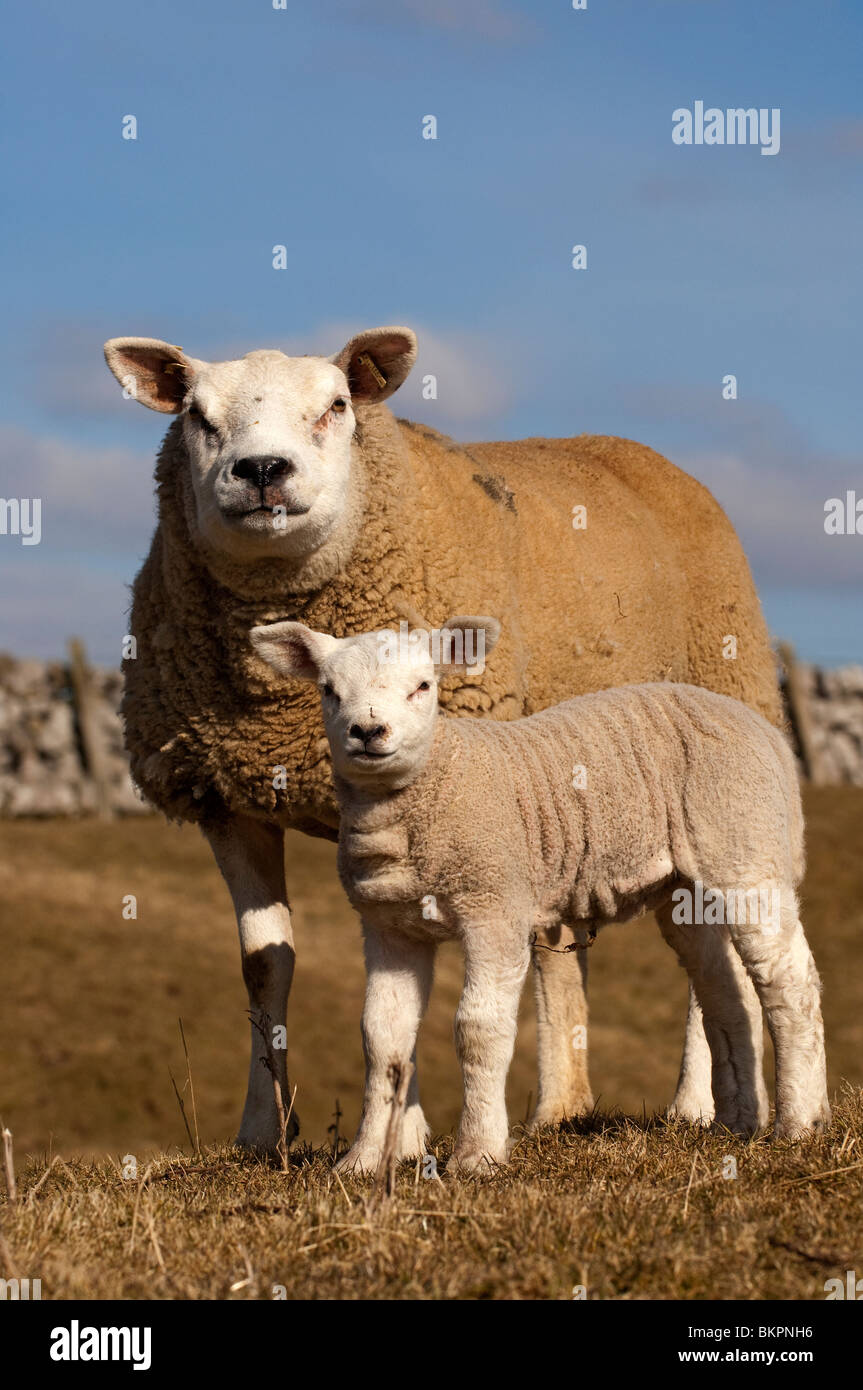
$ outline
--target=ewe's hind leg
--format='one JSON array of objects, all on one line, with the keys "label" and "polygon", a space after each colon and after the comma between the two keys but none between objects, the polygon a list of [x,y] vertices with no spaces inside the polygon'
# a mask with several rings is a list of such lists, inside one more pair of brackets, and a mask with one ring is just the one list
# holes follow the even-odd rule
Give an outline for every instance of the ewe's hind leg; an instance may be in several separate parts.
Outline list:
[{"label": "ewe's hind leg", "polygon": [[587,1028],[587,952],[582,950],[565,954],[535,947],[533,951],[534,987],[537,1013],[538,1097],[532,1120],[533,1125],[551,1124],[591,1111],[593,1102],[588,1073]]},{"label": "ewe's hind leg", "polygon": [[[417,1033],[428,1002],[433,973],[436,945],[382,932],[364,922],[364,940],[367,980],[362,1026],[366,1074],[362,1119],[353,1145],[336,1166],[337,1171],[375,1172],[379,1163],[391,1112],[393,1089],[390,1067],[414,1060]],[[414,1157],[423,1154],[429,1130],[419,1102],[417,1073],[414,1069],[409,1085],[398,1157]]]},{"label": "ewe's hind leg", "polygon": [[[688,1103],[688,1117],[699,1121],[713,1110],[716,1124],[742,1135],[755,1134],[767,1121],[769,1109],[763,1074],[763,1026],[760,1005],[732,946],[727,928],[703,924],[679,925],[672,922],[670,903],[655,913],[664,937],[676,952],[689,977],[702,1016],[704,1031],[711,1055],[712,1106],[706,1091],[705,1057],[696,1033],[697,1014],[691,1009],[687,1027],[691,1071],[687,1071],[686,1051],[677,1094]],[[682,1105],[675,1113],[683,1114]]]},{"label": "ewe's hind leg", "polygon": [[775,1052],[776,1072],[776,1112],[774,1132],[777,1138],[797,1138],[826,1126],[831,1118],[827,1094],[824,1036],[820,1004],[820,980],[799,919],[795,895],[790,888],[779,890],[779,929],[769,922],[759,925],[740,924],[730,927],[733,942],[751,976],[765,1012]]},{"label": "ewe's hind leg", "polygon": [[705,1033],[702,1012],[690,977],[688,1006],[683,1051],[678,1081],[674,1098],[667,1112],[670,1118],[677,1118],[697,1124],[708,1125],[714,1118],[714,1108],[712,1084],[712,1061],[710,1048]]},{"label": "ewe's hind leg", "polygon": [[516,1035],[518,1005],[530,957],[527,932],[516,935],[510,927],[473,926],[464,937],[465,983],[455,1020],[455,1041],[464,1083],[464,1102],[453,1158],[454,1166],[467,1170],[486,1169],[489,1163],[505,1163],[509,1153],[505,1086]]},{"label": "ewe's hind leg", "polygon": [[[285,888],[283,831],[251,817],[237,816],[204,828],[206,836],[232,896],[239,929],[243,975],[247,988],[251,1017],[251,1055],[247,1097],[236,1144],[264,1152],[275,1152],[280,1138],[272,1075],[260,1059],[265,1055],[265,1042],[259,1030],[284,1026],[295,956],[289,907]],[[287,1109],[290,1095],[284,1048],[273,1048],[271,1052]],[[287,1136],[294,1137],[299,1127],[296,1113],[292,1113]]]}]

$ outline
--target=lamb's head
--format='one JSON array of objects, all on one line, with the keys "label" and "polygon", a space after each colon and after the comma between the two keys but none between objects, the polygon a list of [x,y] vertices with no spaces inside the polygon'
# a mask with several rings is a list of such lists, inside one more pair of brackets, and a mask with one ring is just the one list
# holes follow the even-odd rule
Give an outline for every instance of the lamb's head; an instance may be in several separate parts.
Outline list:
[{"label": "lamb's head", "polygon": [[439,675],[453,671],[482,672],[485,656],[497,641],[501,625],[492,617],[454,617],[440,629],[371,632],[339,639],[291,621],[259,626],[251,631],[251,640],[259,655],[282,674],[318,684],[321,695],[323,719],[336,772],[347,782],[374,790],[394,790],[412,783],[424,767],[432,745],[438,712],[437,689]]},{"label": "lamb's head", "polygon": [[406,377],[416,357],[416,339],[408,328],[379,328],[357,335],[335,357],[289,357],[276,350],[255,351],[238,360],[210,363],[186,356],[179,347],[149,338],[115,338],[104,345],[107,363],[130,397],[159,412],[180,415],[200,534],[216,549],[243,560],[279,556],[299,562],[314,554],[336,529],[347,508],[356,408],[385,400]]}]

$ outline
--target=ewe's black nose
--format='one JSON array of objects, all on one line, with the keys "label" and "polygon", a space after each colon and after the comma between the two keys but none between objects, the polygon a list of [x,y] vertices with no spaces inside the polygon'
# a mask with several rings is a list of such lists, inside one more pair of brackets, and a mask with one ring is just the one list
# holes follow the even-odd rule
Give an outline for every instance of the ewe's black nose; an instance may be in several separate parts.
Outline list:
[{"label": "ewe's black nose", "polygon": [[375,738],[384,735],[387,731],[387,727],[381,724],[368,726],[364,728],[358,724],[353,724],[348,732],[352,738],[366,744]]},{"label": "ewe's black nose", "polygon": [[232,476],[253,481],[257,487],[262,489],[278,478],[284,477],[295,471],[295,465],[289,460],[283,457],[271,456],[252,456],[237,460],[232,467]]}]

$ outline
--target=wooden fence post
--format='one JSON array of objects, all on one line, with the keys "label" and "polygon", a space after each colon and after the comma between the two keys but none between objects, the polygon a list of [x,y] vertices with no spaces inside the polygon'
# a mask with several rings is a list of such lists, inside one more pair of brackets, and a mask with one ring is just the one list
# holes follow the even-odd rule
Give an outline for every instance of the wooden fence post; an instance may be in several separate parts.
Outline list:
[{"label": "wooden fence post", "polygon": [[97,815],[103,819],[111,819],[113,815],[110,791],[109,762],[90,671],[83,642],[76,637],[68,641],[69,670],[74,707],[84,757],[85,769],[95,789]]},{"label": "wooden fence post", "polygon": [[789,642],[779,642],[778,652],[786,673],[786,692],[789,714],[801,757],[805,777],[814,784],[822,783],[820,758],[814,743],[811,717],[806,693],[803,688],[793,648]]}]

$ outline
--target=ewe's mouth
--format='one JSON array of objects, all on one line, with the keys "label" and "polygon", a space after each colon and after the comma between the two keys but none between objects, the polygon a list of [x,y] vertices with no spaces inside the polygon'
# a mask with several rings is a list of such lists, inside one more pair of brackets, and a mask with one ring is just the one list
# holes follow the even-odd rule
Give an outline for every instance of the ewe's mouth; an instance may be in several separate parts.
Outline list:
[{"label": "ewe's mouth", "polygon": [[298,516],[307,514],[311,509],[311,504],[288,507],[281,505],[277,514],[275,507],[261,504],[255,507],[244,509],[232,509],[223,511],[223,515],[230,519],[240,519],[261,514],[285,516]]}]

